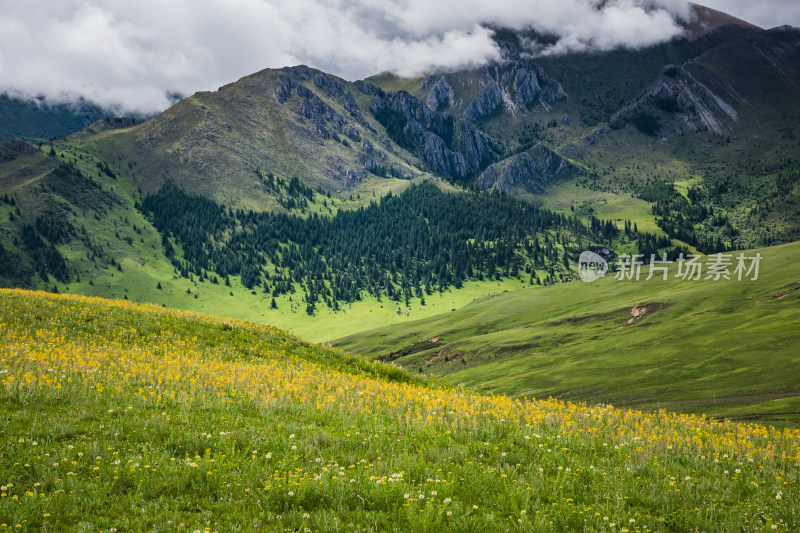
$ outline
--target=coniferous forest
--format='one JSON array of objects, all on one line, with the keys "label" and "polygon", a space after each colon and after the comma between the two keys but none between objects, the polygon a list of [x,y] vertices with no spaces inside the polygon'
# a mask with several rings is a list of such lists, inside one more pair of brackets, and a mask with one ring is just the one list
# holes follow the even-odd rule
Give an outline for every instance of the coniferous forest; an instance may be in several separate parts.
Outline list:
[{"label": "coniferous forest", "polygon": [[[445,193],[429,182],[412,186],[399,195],[391,194],[365,207],[327,217],[311,214],[306,217],[283,213],[260,213],[226,208],[205,197],[189,194],[169,182],[161,190],[146,197],[139,207],[161,233],[165,252],[182,276],[194,275],[213,282],[225,282],[230,275],[240,275],[243,286],[277,296],[302,290],[309,315],[321,304],[337,310],[343,302],[359,301],[364,294],[408,304],[412,298],[424,303],[425,296],[451,287],[458,288],[466,281],[513,277],[539,285],[569,279],[569,263],[584,247],[611,241],[620,231],[610,222],[593,219],[589,225],[574,217],[539,208],[503,194]],[[182,248],[182,258],[175,252],[174,244]]]}]

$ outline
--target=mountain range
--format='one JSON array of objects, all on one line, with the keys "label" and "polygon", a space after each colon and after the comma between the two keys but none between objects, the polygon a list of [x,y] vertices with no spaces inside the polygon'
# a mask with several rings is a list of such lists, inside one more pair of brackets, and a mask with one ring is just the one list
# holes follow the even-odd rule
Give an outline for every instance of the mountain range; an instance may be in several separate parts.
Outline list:
[{"label": "mountain range", "polygon": [[[800,138],[800,30],[787,26],[765,30],[703,6],[692,6],[695,16],[684,36],[644,49],[537,56],[537,44],[550,38],[533,32],[491,28],[502,58],[482,67],[403,78],[387,72],[354,83],[306,66],[262,70],[211,92],[198,92],[153,117],[122,117],[88,103],[54,105],[4,96],[0,100],[0,211],[0,284],[130,299],[266,321],[327,341],[375,327],[446,312],[494,292],[560,284],[576,279],[578,257],[584,249],[606,249],[610,260],[621,254],[708,254],[784,244],[800,240]],[[388,355],[371,341],[349,338],[345,345],[369,347],[372,356]],[[399,333],[398,350],[409,339]]]}]

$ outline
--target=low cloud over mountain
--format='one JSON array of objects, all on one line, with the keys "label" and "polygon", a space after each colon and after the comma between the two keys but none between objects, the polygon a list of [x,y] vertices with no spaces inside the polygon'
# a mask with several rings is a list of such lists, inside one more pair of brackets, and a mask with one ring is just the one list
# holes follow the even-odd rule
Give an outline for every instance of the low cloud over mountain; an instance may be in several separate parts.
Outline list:
[{"label": "low cloud over mountain", "polygon": [[289,3],[276,0],[235,0],[231,2],[200,0],[117,2],[110,0],[66,0],[55,3],[21,2],[8,4],[0,15],[0,90],[27,95],[44,95],[53,100],[67,100],[81,96],[103,105],[145,112],[157,111],[169,106],[168,92],[191,93],[197,90],[209,90],[263,68],[305,63],[353,80],[389,69],[403,75],[417,74],[432,68],[454,68],[481,63],[499,55],[486,24],[533,29],[558,37],[550,52],[644,46],[667,40],[683,32],[678,21],[689,17],[689,5],[683,0],[557,0],[457,0],[387,0],[297,0]]}]

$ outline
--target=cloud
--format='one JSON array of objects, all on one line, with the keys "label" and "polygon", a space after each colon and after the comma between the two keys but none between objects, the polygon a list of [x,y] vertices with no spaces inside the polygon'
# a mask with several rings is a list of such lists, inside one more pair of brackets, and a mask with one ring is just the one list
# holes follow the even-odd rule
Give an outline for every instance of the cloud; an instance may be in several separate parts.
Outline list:
[{"label": "cloud", "polygon": [[189,94],[199,90],[211,90],[261,69],[304,63],[353,80],[387,70],[406,75],[478,64],[499,56],[486,23],[518,29],[530,27],[559,37],[553,51],[641,47],[666,40],[682,32],[676,18],[688,18],[688,4],[683,0],[608,0],[604,9],[596,8],[597,0],[292,0],[139,0],[133,3],[110,0],[9,1],[0,14],[0,90],[64,100],[83,97],[106,106],[148,112],[161,110],[170,105],[166,94],[171,91]]}]

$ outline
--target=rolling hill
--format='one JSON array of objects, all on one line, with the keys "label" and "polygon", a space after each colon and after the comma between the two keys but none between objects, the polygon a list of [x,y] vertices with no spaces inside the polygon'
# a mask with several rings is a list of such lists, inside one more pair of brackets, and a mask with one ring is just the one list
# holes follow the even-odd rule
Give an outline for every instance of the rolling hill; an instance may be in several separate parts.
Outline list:
[{"label": "rolling hill", "polygon": [[4,407],[0,429],[0,527],[21,530],[137,529],[239,531],[256,529],[330,531],[357,529],[433,531],[511,530],[665,531],[761,529],[791,531],[798,527],[799,432],[660,412],[656,414],[551,401],[518,401],[427,383],[393,366],[349,356],[337,350],[310,345],[271,327],[119,301],[0,289],[0,321],[6,334],[0,337],[0,394]]},{"label": "rolling hill", "polygon": [[757,281],[733,275],[736,254],[731,254],[730,280],[713,280],[704,272],[698,281],[677,277],[677,264],[673,264],[667,281],[659,274],[646,281],[649,266],[645,262],[640,280],[620,280],[609,272],[607,278],[590,283],[577,282],[540,289],[510,291],[480,299],[460,309],[422,320],[366,331],[334,342],[336,346],[380,360],[397,362],[408,369],[434,375],[484,391],[518,397],[554,398],[592,403],[604,403],[652,410],[665,409],[795,426],[800,420],[800,389],[796,378],[800,285],[796,265],[800,245],[794,244],[746,252],[745,257],[763,256]]}]

